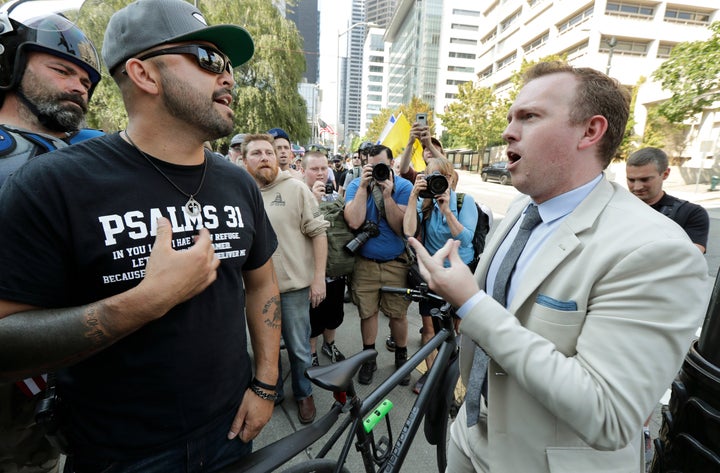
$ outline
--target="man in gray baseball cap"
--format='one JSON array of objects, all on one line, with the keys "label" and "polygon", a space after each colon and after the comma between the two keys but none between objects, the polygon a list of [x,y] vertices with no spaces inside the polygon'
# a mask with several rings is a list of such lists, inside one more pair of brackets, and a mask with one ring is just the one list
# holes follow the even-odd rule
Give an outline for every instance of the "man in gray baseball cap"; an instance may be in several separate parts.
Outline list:
[{"label": "man in gray baseball cap", "polygon": [[109,72],[114,75],[116,67],[126,60],[154,47],[170,43],[205,41],[211,43],[227,56],[234,67],[242,65],[252,57],[254,52],[254,44],[248,32],[241,27],[233,25],[221,25],[209,26],[201,12],[189,2],[177,0],[137,0],[114,14],[106,28],[102,50],[102,55]]},{"label": "man in gray baseball cap", "polygon": [[[62,400],[55,412],[67,454],[65,473],[216,471],[245,458],[252,449],[252,441],[271,418],[275,400],[280,340],[280,297],[271,258],[277,247],[277,238],[265,212],[258,187],[247,172],[205,150],[204,143],[228,136],[233,130],[233,68],[252,57],[252,40],[244,29],[231,25],[208,26],[199,10],[183,0],[138,0],[115,13],[107,26],[102,55],[121,91],[128,118],[127,129],[34,158],[9,177],[0,190],[0,267],[14,269],[0,273],[0,335],[0,380],[22,379],[46,371],[57,372],[56,392]],[[254,347],[252,360],[248,352],[249,340]]]}]

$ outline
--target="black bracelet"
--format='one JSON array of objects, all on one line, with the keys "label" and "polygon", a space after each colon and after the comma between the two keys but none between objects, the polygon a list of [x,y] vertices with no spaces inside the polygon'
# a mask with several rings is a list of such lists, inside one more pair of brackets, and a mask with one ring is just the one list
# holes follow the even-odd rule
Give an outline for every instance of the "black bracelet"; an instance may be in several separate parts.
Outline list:
[{"label": "black bracelet", "polygon": [[250,390],[258,396],[263,399],[269,401],[276,401],[279,397],[277,392],[268,393],[264,391],[259,387],[253,384],[250,385]]},{"label": "black bracelet", "polygon": [[251,382],[251,384],[264,389],[266,390],[275,391],[277,387],[277,385],[271,385],[264,383],[260,381],[256,378],[254,377]]}]

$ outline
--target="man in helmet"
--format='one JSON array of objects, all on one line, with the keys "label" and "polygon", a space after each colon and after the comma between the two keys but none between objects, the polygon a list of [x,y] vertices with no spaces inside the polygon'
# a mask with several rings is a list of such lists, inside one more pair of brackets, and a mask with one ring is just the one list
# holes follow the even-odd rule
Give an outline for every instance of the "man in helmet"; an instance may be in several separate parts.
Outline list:
[{"label": "man in helmet", "polygon": [[[279,295],[271,258],[278,242],[263,207],[260,192],[249,174],[228,161],[212,156],[202,145],[229,135],[233,129],[233,68],[251,59],[255,47],[247,30],[235,25],[209,25],[198,9],[184,0],[137,0],[112,14],[103,39],[103,61],[122,94],[128,118],[127,129],[32,159],[11,176],[0,189],[0,379],[13,379],[50,369],[58,369],[56,389],[60,399],[60,433],[67,441],[66,473],[217,471],[251,452],[251,441],[272,416],[280,341]],[[2,261],[15,256],[23,261]],[[253,359],[247,350],[252,341]]]},{"label": "man in helmet", "polygon": [[[90,96],[100,79],[98,55],[91,41],[74,25],[62,16],[51,14],[25,24],[10,17],[8,12],[0,12],[0,50],[0,173],[0,185],[23,164],[35,156],[99,134],[96,130],[78,130],[84,121]],[[44,436],[44,429],[35,424],[35,406],[42,396],[47,380],[47,374],[10,383],[0,383],[0,471],[37,472],[56,471],[59,453]]]},{"label": "man in helmet", "polygon": [[5,12],[0,12],[0,22],[2,26],[0,62],[0,154],[0,184],[21,165],[35,156],[102,133],[95,130],[81,130],[91,95],[100,78],[98,55],[91,41],[76,26],[60,15],[51,14],[24,24],[13,19]]}]

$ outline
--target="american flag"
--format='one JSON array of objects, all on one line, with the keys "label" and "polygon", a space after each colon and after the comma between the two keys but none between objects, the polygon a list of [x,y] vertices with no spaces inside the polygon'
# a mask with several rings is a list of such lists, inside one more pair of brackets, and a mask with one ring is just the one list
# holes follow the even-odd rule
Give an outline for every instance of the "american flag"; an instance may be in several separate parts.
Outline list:
[{"label": "american flag", "polygon": [[332,127],[321,119],[319,117],[318,119],[319,133],[326,133],[330,134],[335,135],[336,133]]}]

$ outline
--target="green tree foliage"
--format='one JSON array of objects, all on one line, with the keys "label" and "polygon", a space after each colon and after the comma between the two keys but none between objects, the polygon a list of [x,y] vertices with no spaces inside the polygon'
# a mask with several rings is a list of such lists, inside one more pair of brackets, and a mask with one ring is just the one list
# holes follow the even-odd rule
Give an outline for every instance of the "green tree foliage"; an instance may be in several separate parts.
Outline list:
[{"label": "green tree foliage", "polygon": [[653,78],[661,83],[662,87],[671,92],[672,96],[659,106],[659,113],[672,123],[679,123],[701,112],[706,107],[720,99],[720,22],[714,22],[709,28],[713,33],[709,40],[680,43],[674,47],[669,57],[653,74]]},{"label": "green tree foliage", "polygon": [[502,133],[507,123],[506,119],[508,106],[508,101],[496,96],[493,89],[485,87],[477,87],[471,82],[467,82],[459,86],[457,100],[449,105],[446,112],[440,116],[448,132],[448,147],[465,147],[475,150],[481,150],[485,148],[502,142]]},{"label": "green tree foliage", "polygon": [[[262,132],[274,127],[280,127],[286,130],[294,141],[304,142],[309,139],[311,131],[306,119],[306,104],[296,88],[306,67],[302,49],[302,38],[293,22],[282,18],[270,0],[205,0],[197,2],[210,24],[237,24],[248,30],[255,43],[254,57],[246,64],[235,69],[236,86],[233,107],[235,112],[236,132]],[[124,128],[127,119],[118,88],[107,71],[103,71],[103,79],[95,92],[88,116],[88,124],[111,132]],[[76,20],[100,51],[106,25],[112,13],[128,4],[129,0],[89,0],[84,3]],[[296,2],[287,2],[291,7]]]},{"label": "green tree foliage", "polygon": [[655,147],[667,150],[668,154],[672,156],[679,156],[684,148],[687,134],[687,127],[681,123],[671,123],[665,116],[660,113],[659,106],[650,106],[648,110],[645,129],[643,134],[642,147]]}]

